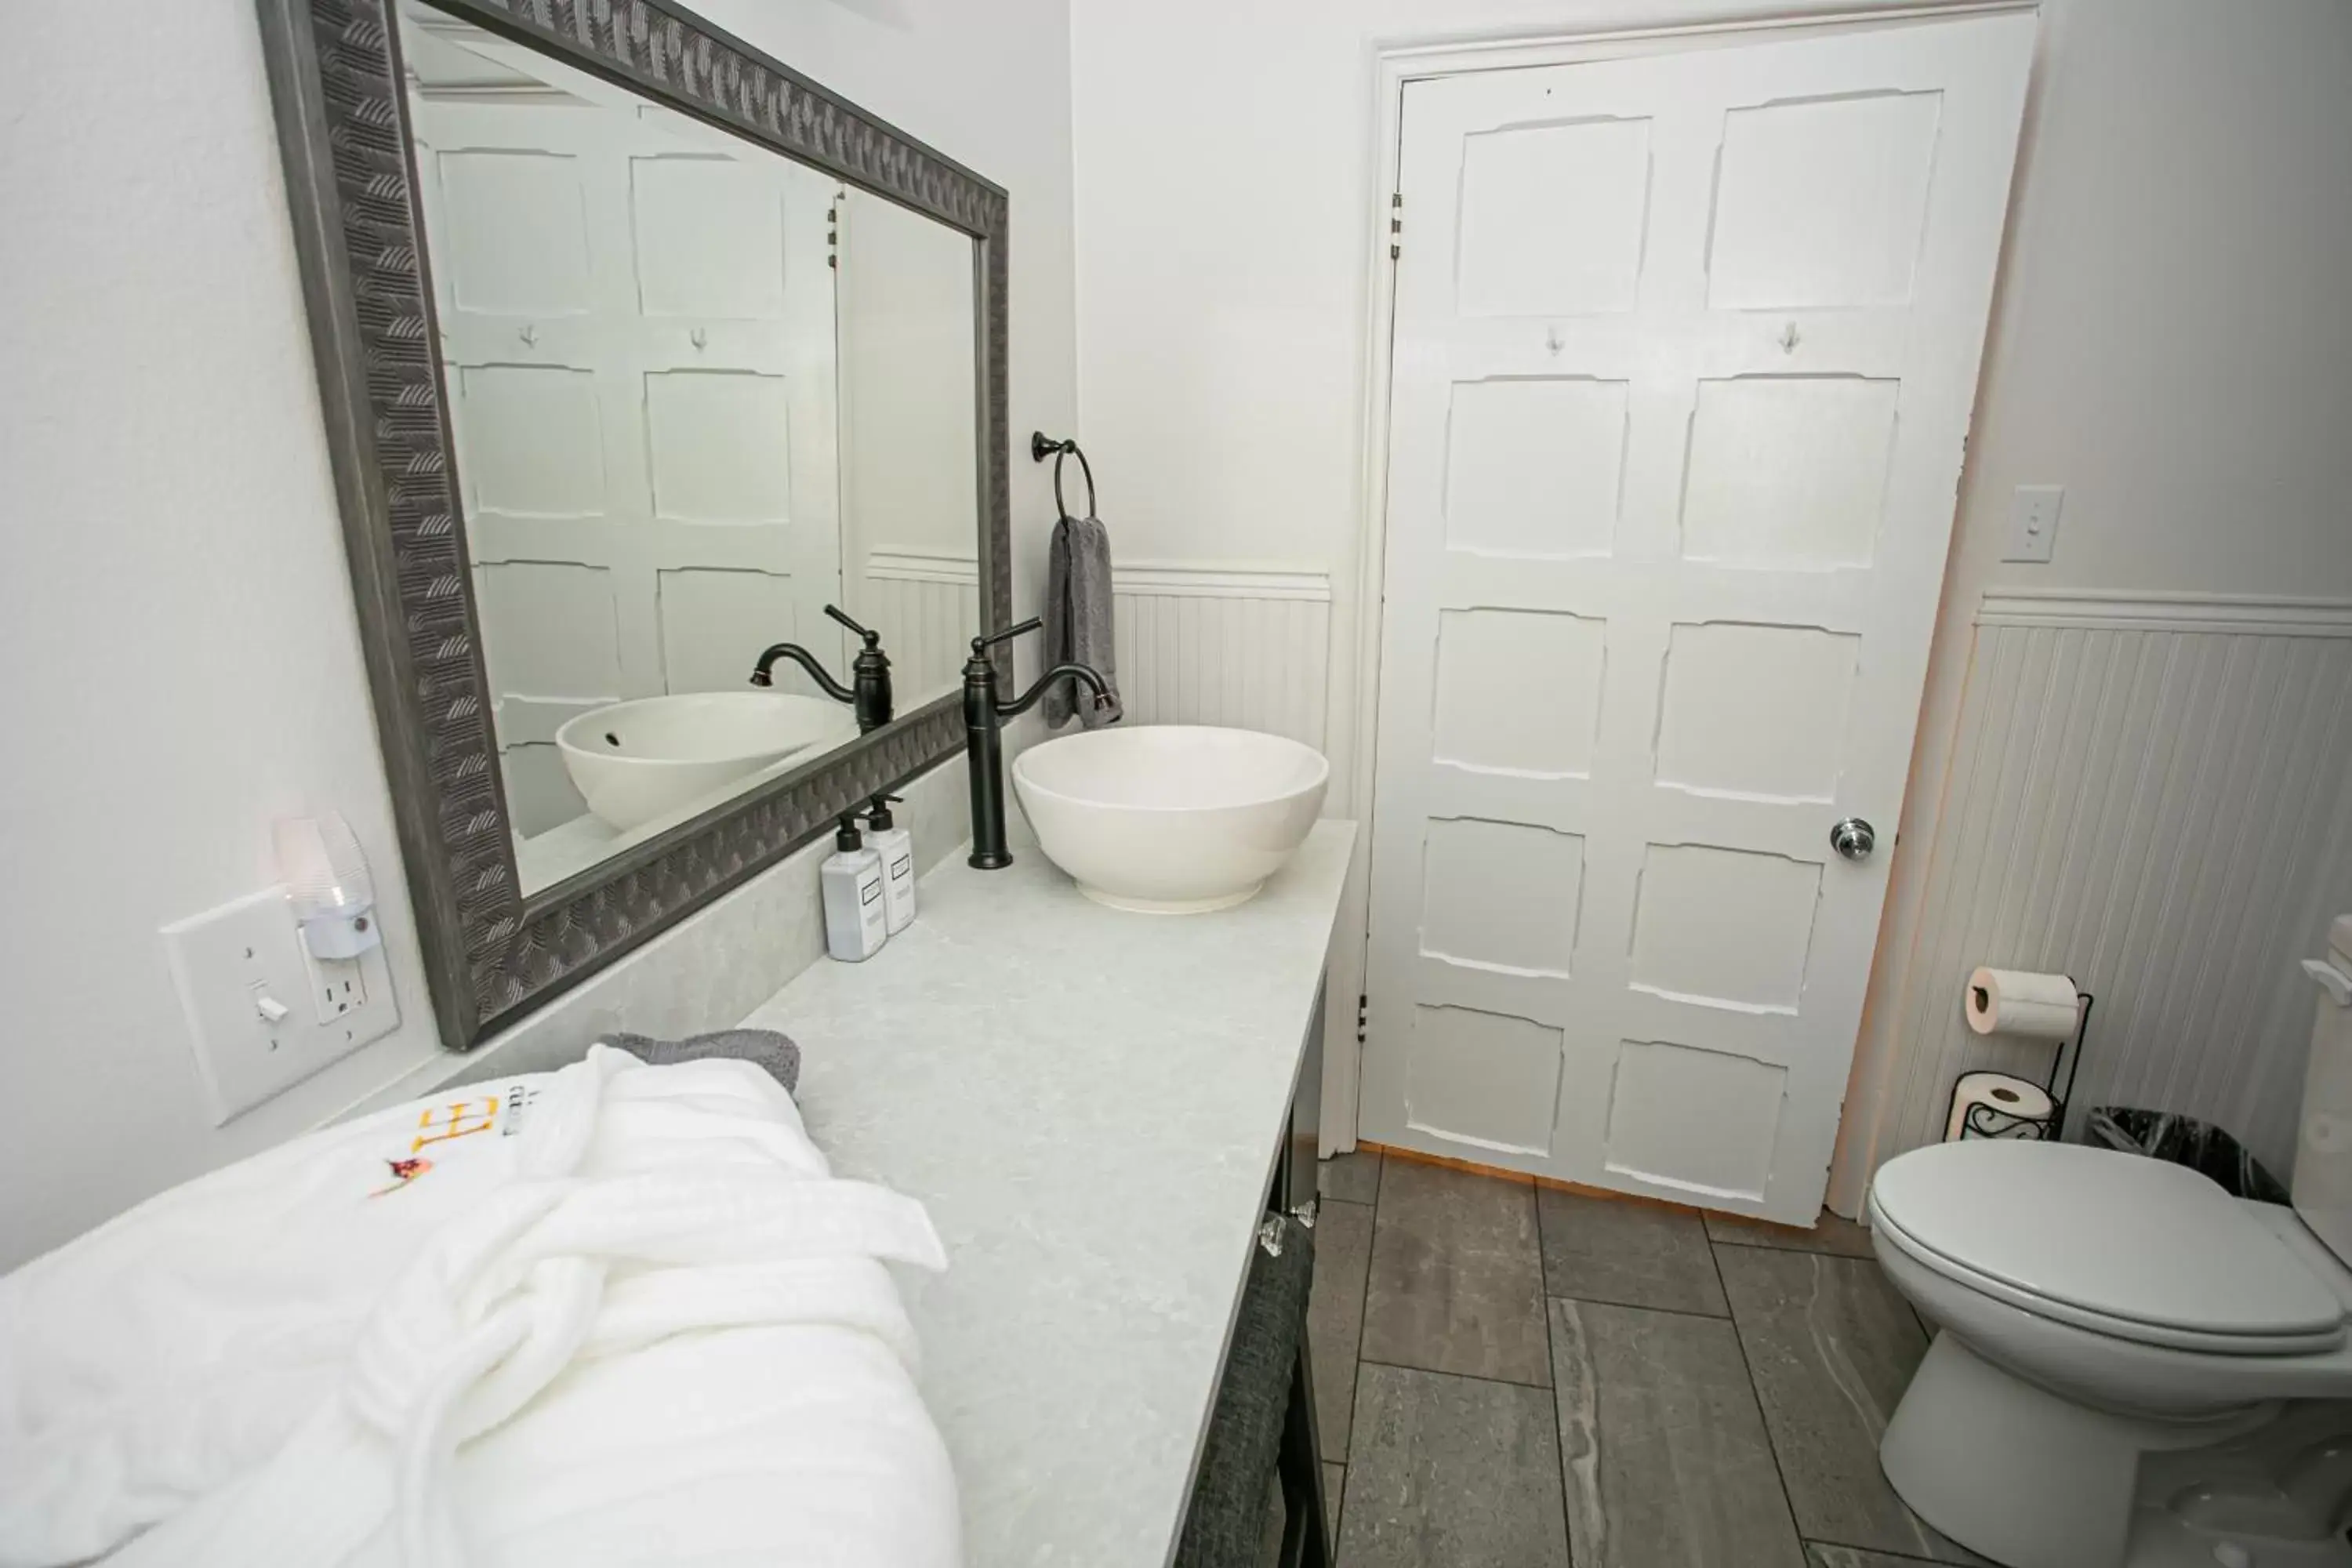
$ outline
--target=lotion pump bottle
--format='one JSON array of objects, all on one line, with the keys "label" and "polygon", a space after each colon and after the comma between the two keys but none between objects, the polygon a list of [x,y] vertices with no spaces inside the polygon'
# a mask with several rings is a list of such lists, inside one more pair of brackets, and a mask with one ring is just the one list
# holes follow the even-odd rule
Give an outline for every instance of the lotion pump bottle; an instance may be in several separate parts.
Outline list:
[{"label": "lotion pump bottle", "polygon": [[880,856],[862,844],[855,813],[844,813],[835,836],[835,851],[820,865],[820,880],[829,955],[839,961],[860,962],[878,952],[887,939],[884,904],[884,879]]},{"label": "lotion pump bottle", "polygon": [[912,922],[916,910],[916,880],[910,832],[896,826],[890,806],[900,799],[885,794],[873,796],[867,815],[866,844],[879,857],[883,876],[885,917],[887,934],[896,935]]}]

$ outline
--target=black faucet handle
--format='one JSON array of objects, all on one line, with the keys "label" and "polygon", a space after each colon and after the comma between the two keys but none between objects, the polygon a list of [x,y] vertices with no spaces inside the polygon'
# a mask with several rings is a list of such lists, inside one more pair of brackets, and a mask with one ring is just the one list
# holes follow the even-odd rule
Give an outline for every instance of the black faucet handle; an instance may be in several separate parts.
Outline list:
[{"label": "black faucet handle", "polygon": [[866,648],[878,647],[881,634],[863,626],[835,605],[828,604],[824,606],[824,613],[848,629],[861,637]]},{"label": "black faucet handle", "polygon": [[1043,629],[1042,618],[1033,617],[1023,622],[993,633],[976,637],[971,639],[971,650],[974,656],[982,655],[988,647],[1005,642],[1029,632]]}]

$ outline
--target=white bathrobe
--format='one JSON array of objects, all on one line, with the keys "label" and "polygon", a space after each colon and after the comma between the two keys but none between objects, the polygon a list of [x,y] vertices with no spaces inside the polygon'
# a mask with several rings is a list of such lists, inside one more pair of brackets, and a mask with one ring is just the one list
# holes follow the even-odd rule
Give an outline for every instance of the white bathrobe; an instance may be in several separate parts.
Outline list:
[{"label": "white bathrobe", "polygon": [[467,1088],[317,1133],[168,1193],[0,1281],[0,1564],[329,1564],[492,1565],[750,1562],[949,1568],[961,1559],[952,1479],[944,1449],[914,1386],[915,1339],[883,1260],[943,1268],[941,1247],[919,1205],[878,1186],[833,1179],[782,1087],[749,1063],[719,1060],[654,1068],[601,1046],[563,1072]]}]

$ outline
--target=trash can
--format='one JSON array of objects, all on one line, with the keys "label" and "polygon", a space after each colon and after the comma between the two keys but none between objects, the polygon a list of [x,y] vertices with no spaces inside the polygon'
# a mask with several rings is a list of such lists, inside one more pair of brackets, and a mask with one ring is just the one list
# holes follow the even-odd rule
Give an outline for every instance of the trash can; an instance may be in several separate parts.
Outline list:
[{"label": "trash can", "polygon": [[2228,1131],[2210,1123],[2169,1112],[2121,1107],[2097,1107],[2087,1116],[2084,1142],[2188,1166],[2210,1177],[2232,1196],[2284,1205],[2290,1202],[2289,1190]]}]

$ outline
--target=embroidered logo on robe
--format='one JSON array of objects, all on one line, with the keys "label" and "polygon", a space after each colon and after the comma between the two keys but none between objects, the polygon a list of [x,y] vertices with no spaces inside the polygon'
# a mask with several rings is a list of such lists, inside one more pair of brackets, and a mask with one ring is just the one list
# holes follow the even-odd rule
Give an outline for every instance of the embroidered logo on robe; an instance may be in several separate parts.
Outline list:
[{"label": "embroidered logo on robe", "polygon": [[411,1157],[386,1161],[394,1179],[391,1184],[370,1194],[371,1197],[380,1196],[401,1190],[432,1169],[432,1161],[421,1158]]}]

